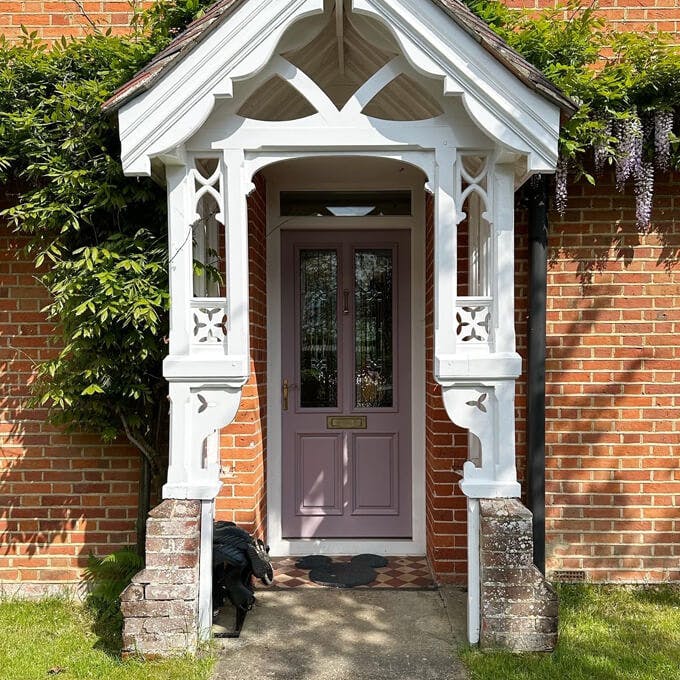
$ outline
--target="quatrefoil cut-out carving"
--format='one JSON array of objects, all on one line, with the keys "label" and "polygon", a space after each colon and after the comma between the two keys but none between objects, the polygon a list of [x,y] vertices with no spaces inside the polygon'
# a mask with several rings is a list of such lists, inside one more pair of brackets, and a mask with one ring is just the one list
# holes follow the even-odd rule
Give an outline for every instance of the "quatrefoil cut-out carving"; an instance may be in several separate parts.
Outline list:
[{"label": "quatrefoil cut-out carving", "polygon": [[486,306],[479,305],[477,306],[466,306],[458,308],[456,315],[457,327],[456,334],[459,339],[464,342],[487,342],[489,337],[490,309]]},{"label": "quatrefoil cut-out carving", "polygon": [[222,308],[200,308],[193,310],[193,317],[194,327],[193,332],[194,338],[194,342],[213,344],[221,343],[227,334],[227,317]]}]

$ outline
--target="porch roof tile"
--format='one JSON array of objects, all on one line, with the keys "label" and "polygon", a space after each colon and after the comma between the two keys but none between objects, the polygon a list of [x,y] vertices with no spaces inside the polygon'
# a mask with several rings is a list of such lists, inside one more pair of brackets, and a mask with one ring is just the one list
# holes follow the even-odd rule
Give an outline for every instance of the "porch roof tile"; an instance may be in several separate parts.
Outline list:
[{"label": "porch roof tile", "polygon": [[[208,8],[203,16],[193,22],[175,38],[129,81],[119,88],[102,106],[103,113],[115,112],[127,102],[151,88],[164,72],[178,63],[199,43],[218,27],[222,21],[248,0],[218,0]],[[577,110],[576,105],[548,80],[542,72],[527,61],[496,34],[460,0],[428,0],[439,7],[462,29],[527,86],[559,107],[564,115],[569,117]]]}]

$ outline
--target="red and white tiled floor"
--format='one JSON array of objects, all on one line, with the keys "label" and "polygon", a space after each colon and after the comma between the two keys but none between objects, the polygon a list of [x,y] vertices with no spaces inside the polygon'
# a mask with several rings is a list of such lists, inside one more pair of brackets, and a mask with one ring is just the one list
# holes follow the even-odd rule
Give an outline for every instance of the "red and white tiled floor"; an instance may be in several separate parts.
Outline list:
[{"label": "red and white tiled floor", "polygon": [[[377,576],[376,580],[366,586],[358,586],[359,589],[373,588],[390,589],[435,589],[436,585],[431,572],[426,557],[388,557],[389,562],[386,567],[375,569]],[[309,576],[309,570],[298,569],[295,564],[299,557],[288,557],[278,558],[274,557],[272,561],[275,575],[271,588],[320,588],[325,587],[310,581]],[[351,557],[333,557],[334,562],[349,561]]]}]

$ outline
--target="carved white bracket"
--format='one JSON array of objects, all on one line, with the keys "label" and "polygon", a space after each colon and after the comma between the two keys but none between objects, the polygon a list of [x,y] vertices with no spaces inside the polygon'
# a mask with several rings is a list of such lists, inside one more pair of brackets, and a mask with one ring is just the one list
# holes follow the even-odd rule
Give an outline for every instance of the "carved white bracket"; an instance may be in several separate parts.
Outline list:
[{"label": "carved white bracket", "polygon": [[515,461],[514,394],[514,381],[489,382],[473,384],[456,383],[443,386],[443,399],[448,416],[455,424],[468,430],[479,439],[481,447],[481,466],[477,467],[471,460],[464,464],[461,488],[466,495],[473,498],[520,497],[520,486],[517,481]]},{"label": "carved white bracket", "polygon": [[466,200],[474,194],[480,199],[480,217],[490,223],[493,223],[493,208],[490,193],[491,188],[488,181],[492,162],[487,153],[462,153],[458,155],[456,188],[458,209],[458,220],[460,221],[468,215],[462,210]]},{"label": "carved white bracket", "polygon": [[234,419],[241,399],[241,383],[205,383],[171,382],[169,391],[171,424],[170,431],[170,455],[167,482],[163,488],[163,498],[173,498],[212,499],[216,497],[221,486],[219,471],[219,448],[210,441],[211,437]]}]

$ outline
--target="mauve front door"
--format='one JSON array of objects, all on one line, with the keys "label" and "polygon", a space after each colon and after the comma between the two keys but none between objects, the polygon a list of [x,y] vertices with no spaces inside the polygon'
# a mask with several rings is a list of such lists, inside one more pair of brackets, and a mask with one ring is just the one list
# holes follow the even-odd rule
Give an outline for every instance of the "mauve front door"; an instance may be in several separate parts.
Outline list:
[{"label": "mauve front door", "polygon": [[291,231],[282,233],[282,526],[284,538],[410,538],[412,534],[411,485],[410,278],[409,232],[405,230],[382,231],[355,230],[318,232]]}]

